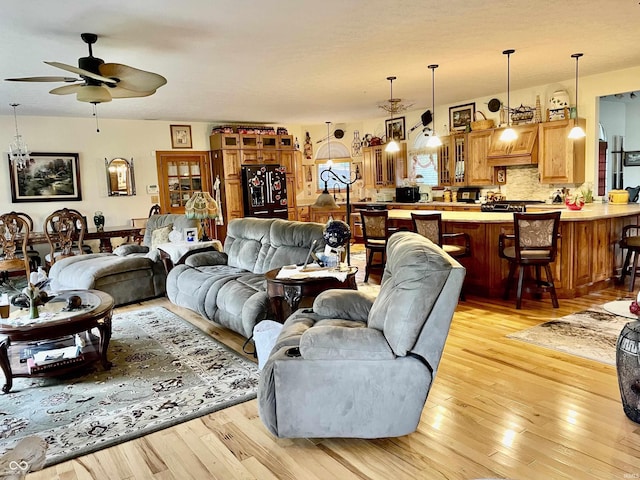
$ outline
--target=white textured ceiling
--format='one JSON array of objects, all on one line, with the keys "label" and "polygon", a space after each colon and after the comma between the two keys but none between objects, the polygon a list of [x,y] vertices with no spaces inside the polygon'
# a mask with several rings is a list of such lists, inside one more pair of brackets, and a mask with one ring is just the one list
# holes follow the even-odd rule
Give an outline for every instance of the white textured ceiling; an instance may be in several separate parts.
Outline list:
[{"label": "white textured ceiling", "polygon": [[[517,51],[511,58],[511,90],[547,84],[574,78],[575,63],[570,54],[584,51],[579,70],[583,76],[640,65],[640,4],[631,0],[502,0],[498,1],[448,0],[323,0],[274,0],[266,3],[247,0],[83,0],[16,0],[3,3],[0,18],[0,78],[69,74],[43,63],[46,59],[76,65],[78,58],[88,53],[79,33],[92,32],[100,36],[93,53],[107,62],[122,63],[164,75],[168,81],[154,96],[136,99],[119,99],[99,106],[100,117],[184,121],[312,124],[326,121],[345,122],[386,115],[376,106],[390,97],[387,76],[395,75],[394,94],[421,109],[431,105],[431,75],[426,65],[436,62],[436,101],[441,106],[467,99],[498,94],[506,91],[506,58],[501,52],[510,47]],[[10,103],[20,103],[20,115],[70,116],[83,117],[91,114],[91,105],[76,101],[74,97],[47,94],[57,83],[19,83],[0,81],[0,114],[11,115]]]}]

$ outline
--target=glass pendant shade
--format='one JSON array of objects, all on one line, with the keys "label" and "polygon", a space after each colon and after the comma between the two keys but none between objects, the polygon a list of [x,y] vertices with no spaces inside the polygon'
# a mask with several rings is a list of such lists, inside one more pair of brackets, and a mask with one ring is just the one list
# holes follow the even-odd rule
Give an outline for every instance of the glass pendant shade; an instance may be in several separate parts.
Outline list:
[{"label": "glass pendant shade", "polygon": [[[319,195],[315,202],[312,206],[316,208],[322,208],[337,209],[338,207],[333,197],[328,190],[328,183],[325,179],[324,184],[324,188],[323,192]],[[328,124],[327,125],[327,141],[328,159],[326,163],[329,170],[331,170],[333,163],[331,158],[330,141],[331,136],[330,132],[330,128],[331,122],[328,121],[324,123]],[[324,171],[320,174],[324,173]]]},{"label": "glass pendant shade", "polygon": [[399,143],[394,140],[390,140],[392,141],[388,142],[385,148],[385,152],[391,153],[395,153],[400,151]]},{"label": "glass pendant shade", "polygon": [[517,138],[517,134],[515,130],[510,126],[510,119],[511,115],[510,106],[510,55],[516,52],[514,49],[503,50],[502,54],[507,55],[507,127],[502,133],[500,137],[501,141],[509,142],[513,141]]},{"label": "glass pendant shade", "polygon": [[112,101],[111,95],[105,88],[100,86],[88,85],[81,87],[76,96],[78,101],[93,103],[104,103]]},{"label": "glass pendant shade", "polygon": [[427,67],[432,70],[432,124],[434,125],[432,134],[427,141],[427,147],[432,148],[436,148],[442,146],[442,141],[438,136],[435,127],[436,123],[435,122],[435,69],[440,66],[436,64],[432,64]]},{"label": "glass pendant shade", "polygon": [[583,53],[575,53],[570,56],[576,60],[575,88],[576,92],[575,107],[575,113],[574,126],[568,135],[568,138],[574,140],[586,137],[586,134],[582,128],[578,124],[578,62],[580,57],[583,56]]}]

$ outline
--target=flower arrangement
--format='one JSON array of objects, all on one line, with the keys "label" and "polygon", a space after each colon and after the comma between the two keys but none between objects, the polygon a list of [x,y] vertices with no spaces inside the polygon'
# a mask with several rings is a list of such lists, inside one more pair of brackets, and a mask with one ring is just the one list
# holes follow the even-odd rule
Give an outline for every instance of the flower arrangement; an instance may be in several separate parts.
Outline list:
[{"label": "flower arrangement", "polygon": [[573,210],[581,210],[584,205],[585,201],[585,197],[582,190],[575,190],[574,193],[567,193],[565,197],[565,203],[568,209]]}]

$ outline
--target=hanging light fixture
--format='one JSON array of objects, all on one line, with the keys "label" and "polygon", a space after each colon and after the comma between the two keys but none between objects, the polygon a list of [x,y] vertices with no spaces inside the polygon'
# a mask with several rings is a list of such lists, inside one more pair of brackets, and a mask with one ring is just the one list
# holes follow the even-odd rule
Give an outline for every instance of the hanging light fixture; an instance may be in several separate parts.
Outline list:
[{"label": "hanging light fixture", "polygon": [[509,142],[514,140],[517,138],[517,134],[515,130],[510,126],[510,82],[510,55],[516,51],[513,49],[509,49],[502,52],[505,55],[507,55],[507,67],[508,72],[507,79],[507,127],[502,133],[500,139],[502,141]]},{"label": "hanging light fixture", "polygon": [[[388,141],[385,151],[389,153],[397,153],[400,149],[399,145],[395,138],[390,138],[392,139],[387,139]],[[399,99],[394,99],[393,95],[392,82],[398,77],[392,76],[386,78],[390,81],[390,93],[391,93],[389,101],[391,106],[392,105],[399,103]],[[393,120],[394,116],[394,112],[390,111],[391,116],[390,120]]]},{"label": "hanging light fixture", "polygon": [[21,136],[18,129],[16,108],[20,105],[13,103],[9,105],[14,109],[14,119],[16,134],[13,141],[9,146],[9,154],[11,162],[15,165],[18,170],[26,168],[30,158],[28,148]]},{"label": "hanging light fixture", "polygon": [[583,129],[579,126],[578,121],[578,64],[579,58],[583,56],[583,53],[575,53],[570,56],[576,60],[575,88],[575,105],[576,103],[575,111],[574,126],[569,133],[568,138],[572,139],[576,139],[585,138],[586,134]]},{"label": "hanging light fixture", "polygon": [[438,136],[436,130],[435,125],[435,69],[440,66],[436,64],[432,64],[427,67],[432,70],[432,113],[433,131],[427,142],[427,147],[434,148],[438,147],[442,145],[442,141]]}]

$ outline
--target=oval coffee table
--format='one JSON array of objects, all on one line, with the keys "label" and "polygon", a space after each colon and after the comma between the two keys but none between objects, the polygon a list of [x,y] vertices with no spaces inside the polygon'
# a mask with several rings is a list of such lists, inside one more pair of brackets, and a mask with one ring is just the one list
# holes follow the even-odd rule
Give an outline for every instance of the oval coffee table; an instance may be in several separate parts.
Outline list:
[{"label": "oval coffee table", "polygon": [[[112,333],[111,316],[115,301],[109,294],[96,290],[68,290],[60,292],[46,304],[38,307],[40,316],[36,319],[29,319],[29,311],[12,306],[9,318],[0,318],[0,365],[7,381],[1,390],[6,394],[12,389],[12,378],[38,376],[52,376],[61,375],[92,362],[99,360],[105,369],[110,369],[112,363],[107,360],[107,350]],[[27,363],[20,362],[20,354],[23,349],[44,341],[73,336],[84,332],[86,343],[82,351],[83,361],[46,370],[36,373],[30,373]],[[67,299],[75,294],[81,298],[82,304],[79,308],[67,309]],[[98,331],[98,337],[90,333],[95,327]]]}]

